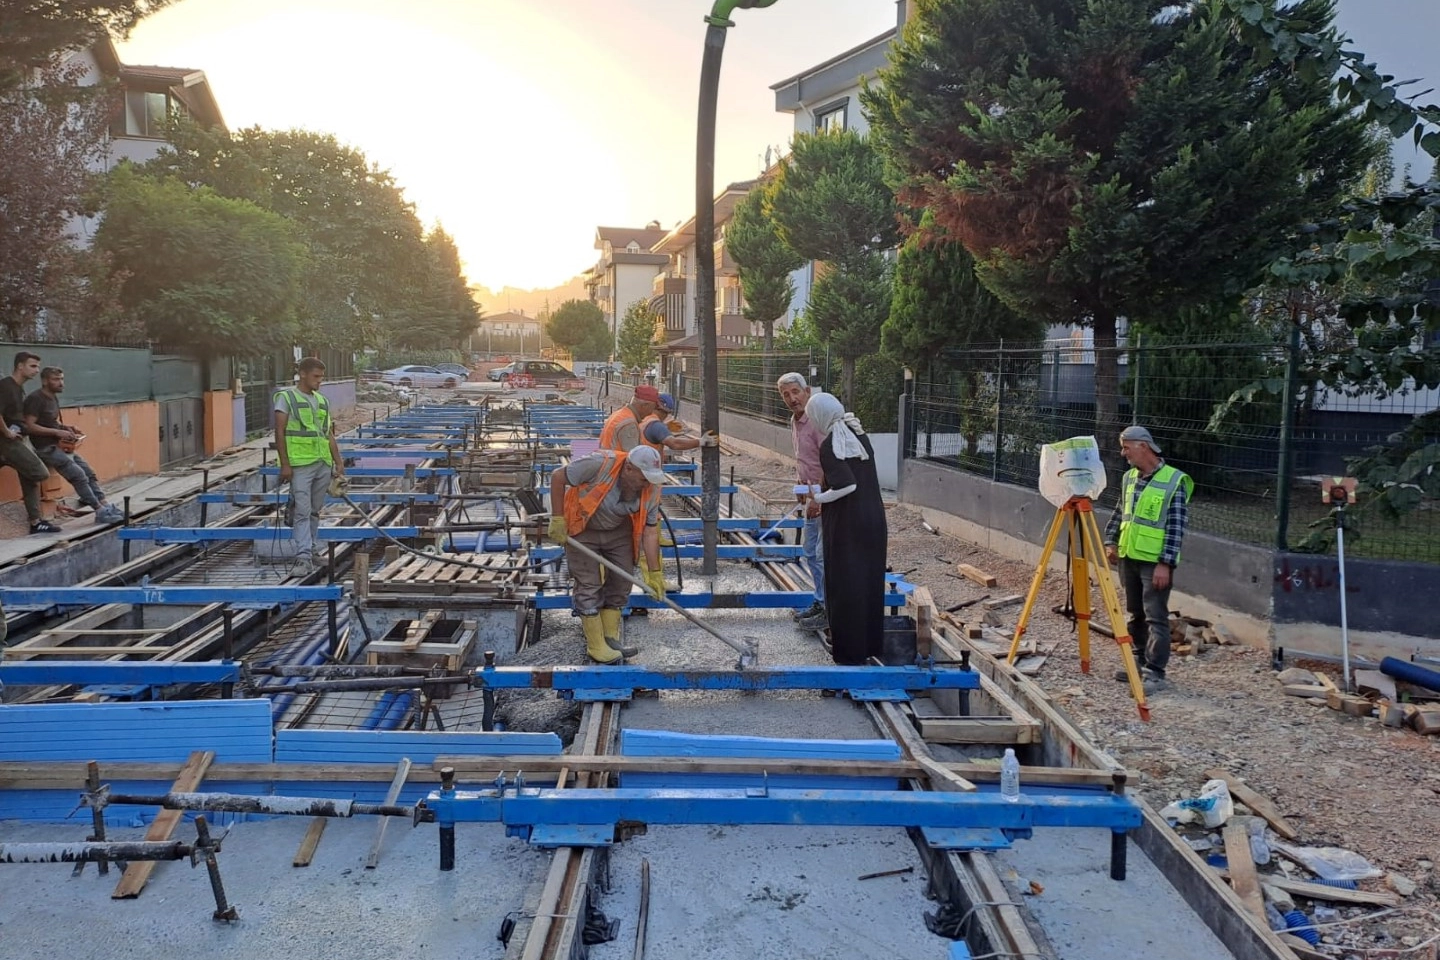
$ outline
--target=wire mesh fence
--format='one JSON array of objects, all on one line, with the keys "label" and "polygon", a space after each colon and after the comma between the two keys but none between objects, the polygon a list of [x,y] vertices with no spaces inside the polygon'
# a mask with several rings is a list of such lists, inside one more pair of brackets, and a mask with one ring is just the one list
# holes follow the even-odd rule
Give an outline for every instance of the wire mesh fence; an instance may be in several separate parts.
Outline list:
[{"label": "wire mesh fence", "polygon": [[[1213,341],[1136,338],[1101,353],[1085,338],[1017,346],[990,343],[948,355],[913,383],[907,402],[906,455],[943,463],[996,480],[1033,487],[1038,483],[1040,446],[1068,437],[1091,434],[1098,437],[1111,479],[1101,502],[1113,506],[1125,465],[1119,454],[1118,431],[1135,422],[1149,427],[1167,459],[1197,481],[1190,528],[1247,543],[1325,549],[1317,535],[1330,521],[1329,508],[1320,502],[1319,476],[1345,474],[1346,460],[1382,443],[1420,414],[1440,407],[1440,396],[1421,390],[1385,398],[1343,395],[1311,383],[1296,382],[1294,419],[1286,433],[1283,399],[1274,392],[1258,391],[1248,402],[1225,405],[1232,394],[1253,383],[1284,383],[1289,349],[1257,332],[1248,340]],[[1366,517],[1360,537],[1347,539],[1347,549],[1354,555],[1440,562],[1440,504],[1428,504],[1397,522]]]},{"label": "wire mesh fence", "polygon": [[[779,396],[775,382],[785,373],[798,372],[817,388],[829,389],[831,371],[827,355],[808,352],[768,353],[738,351],[718,354],[719,403],[722,410],[774,423],[788,423],[790,414]],[[697,409],[702,399],[703,383],[697,358],[686,358],[686,363],[678,366],[673,376],[673,390],[680,399],[694,405],[689,409]]]}]

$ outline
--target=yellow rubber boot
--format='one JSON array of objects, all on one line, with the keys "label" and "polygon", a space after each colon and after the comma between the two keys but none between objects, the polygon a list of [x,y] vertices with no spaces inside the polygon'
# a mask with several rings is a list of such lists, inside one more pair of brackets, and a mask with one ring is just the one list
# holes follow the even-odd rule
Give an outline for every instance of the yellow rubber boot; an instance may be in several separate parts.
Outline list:
[{"label": "yellow rubber boot", "polygon": [[640,652],[640,648],[633,646],[622,646],[620,639],[622,620],[622,613],[619,609],[603,608],[599,615],[603,630],[604,641],[607,646],[627,658],[633,657]]},{"label": "yellow rubber boot", "polygon": [[604,629],[600,615],[581,616],[582,629],[586,642],[586,650],[589,657],[596,662],[602,664],[623,663],[623,655],[619,652],[612,649],[606,644]]}]

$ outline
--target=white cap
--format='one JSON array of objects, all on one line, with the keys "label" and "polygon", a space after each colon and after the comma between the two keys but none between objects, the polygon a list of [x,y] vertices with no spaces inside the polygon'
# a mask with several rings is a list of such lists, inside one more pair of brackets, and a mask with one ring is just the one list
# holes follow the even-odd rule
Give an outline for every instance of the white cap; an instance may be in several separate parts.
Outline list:
[{"label": "white cap", "polygon": [[647,481],[653,484],[665,484],[666,476],[661,464],[659,453],[651,447],[644,445],[639,445],[627,452],[627,462],[641,470]]}]

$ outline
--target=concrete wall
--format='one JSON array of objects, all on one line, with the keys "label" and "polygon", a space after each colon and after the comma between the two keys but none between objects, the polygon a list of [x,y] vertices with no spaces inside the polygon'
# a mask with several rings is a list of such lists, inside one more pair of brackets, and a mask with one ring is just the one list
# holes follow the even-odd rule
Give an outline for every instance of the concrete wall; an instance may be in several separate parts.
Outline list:
[{"label": "concrete wall", "polygon": [[[87,437],[77,451],[91,466],[102,483],[119,478],[159,472],[159,405],[155,400],[130,403],[64,408],[63,415],[66,423],[75,427]],[[13,470],[0,470],[0,501],[20,500],[21,494],[17,476]],[[47,500],[73,496],[71,487],[52,473],[51,479],[42,489],[42,497]]]},{"label": "concrete wall", "polygon": [[321,391],[330,403],[333,417],[351,413],[356,405],[356,380],[349,380],[325,382],[321,387]]},{"label": "concrete wall", "polygon": [[[1423,598],[1440,595],[1440,565],[1368,560],[1347,559],[1345,567],[1345,597],[1351,654],[1376,659],[1389,655],[1404,658],[1416,652],[1432,657],[1440,656],[1440,620]],[[1273,559],[1273,611],[1275,644],[1292,652],[1306,652],[1337,658],[1342,651],[1339,629],[1341,588],[1339,563],[1336,557],[1278,552]]]},{"label": "concrete wall", "polygon": [[229,389],[221,391],[206,391],[203,401],[204,431],[204,455],[210,456],[235,444],[232,399]]}]

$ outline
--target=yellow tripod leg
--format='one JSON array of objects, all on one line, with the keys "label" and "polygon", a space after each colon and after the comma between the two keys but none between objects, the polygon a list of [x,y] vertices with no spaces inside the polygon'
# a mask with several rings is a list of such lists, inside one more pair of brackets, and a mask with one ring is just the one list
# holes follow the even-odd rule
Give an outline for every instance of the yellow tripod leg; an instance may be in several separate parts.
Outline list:
[{"label": "yellow tripod leg", "polygon": [[1097,557],[1096,576],[1103,603],[1110,619],[1111,627],[1120,650],[1130,689],[1142,721],[1150,721],[1150,713],[1133,650],[1133,640],[1129,635],[1125,616],[1119,601],[1118,594],[1103,548],[1103,539],[1094,514],[1088,501],[1082,509],[1082,524],[1093,555]]},{"label": "yellow tripod leg", "polygon": [[1089,674],[1091,666],[1090,641],[1090,626],[1092,610],[1087,557],[1089,550],[1085,542],[1084,511],[1066,506],[1070,521],[1070,547],[1073,601],[1078,628],[1078,650],[1082,674]]},{"label": "yellow tripod leg", "polygon": [[1006,662],[1013,666],[1043,581],[1048,562],[1066,519],[1064,508],[1058,509],[1050,527],[1016,627]]}]

